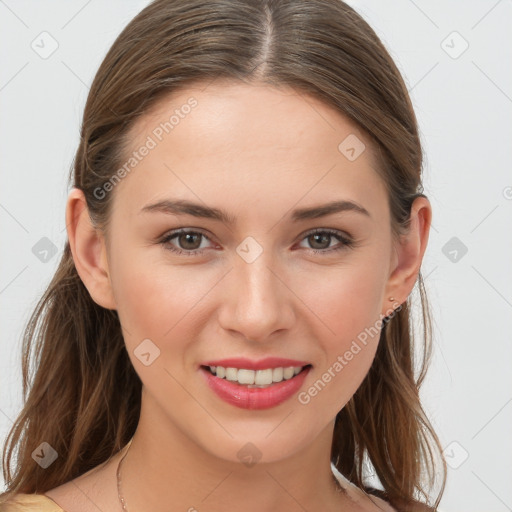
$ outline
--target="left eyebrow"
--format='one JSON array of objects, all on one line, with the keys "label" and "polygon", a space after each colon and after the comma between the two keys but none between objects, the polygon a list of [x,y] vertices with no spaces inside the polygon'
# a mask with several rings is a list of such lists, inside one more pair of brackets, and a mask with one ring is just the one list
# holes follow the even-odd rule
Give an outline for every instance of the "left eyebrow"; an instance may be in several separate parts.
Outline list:
[{"label": "left eyebrow", "polygon": [[[159,201],[155,203],[144,206],[139,213],[146,212],[160,212],[173,215],[185,214],[201,218],[205,218],[220,221],[229,225],[234,225],[236,221],[235,217],[220,209],[203,205],[186,200],[172,200],[168,199]],[[291,220],[294,222],[310,219],[314,219],[342,212],[346,212],[350,211],[362,214],[371,218],[370,214],[366,208],[352,201],[344,200],[340,200],[317,206],[305,208],[297,209],[292,212]]]},{"label": "left eyebrow", "polygon": [[337,213],[348,211],[351,211],[362,214],[370,218],[371,216],[367,209],[360,205],[352,201],[344,200],[338,200],[340,201],[335,201],[322,205],[309,208],[295,209],[292,215],[292,220],[296,222],[302,220],[319,218]]}]

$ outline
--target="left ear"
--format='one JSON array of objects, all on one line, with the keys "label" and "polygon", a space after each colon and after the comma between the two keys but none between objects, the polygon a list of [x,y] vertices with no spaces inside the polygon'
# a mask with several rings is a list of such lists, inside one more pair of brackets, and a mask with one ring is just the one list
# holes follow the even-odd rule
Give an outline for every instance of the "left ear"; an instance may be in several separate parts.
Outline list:
[{"label": "left ear", "polygon": [[391,271],[386,287],[382,315],[389,315],[392,308],[389,301],[390,296],[394,298],[393,304],[403,304],[411,292],[416,282],[428,241],[432,215],[431,205],[428,199],[424,197],[417,197],[411,206],[410,223],[408,231],[400,237],[394,248],[394,267]]}]

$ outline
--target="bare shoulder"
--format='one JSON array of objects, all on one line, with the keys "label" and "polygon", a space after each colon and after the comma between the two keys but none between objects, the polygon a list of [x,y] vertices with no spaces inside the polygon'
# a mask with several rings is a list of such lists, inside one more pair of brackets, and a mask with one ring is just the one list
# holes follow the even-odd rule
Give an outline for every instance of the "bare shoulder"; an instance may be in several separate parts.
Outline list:
[{"label": "bare shoulder", "polygon": [[45,495],[61,507],[67,512],[96,512],[99,510],[112,510],[117,503],[117,496],[116,491],[117,487],[115,471],[116,463],[118,456],[116,455],[110,460],[94,468],[82,475],[59,486],[45,492]]},{"label": "bare shoulder", "polygon": [[358,512],[401,512],[390,506],[392,505],[380,497],[366,492],[348,480],[340,474],[335,474],[338,481],[345,491],[348,497],[357,507]]},{"label": "bare shoulder", "polygon": [[357,501],[362,511],[367,512],[401,512],[396,509],[388,502],[381,498],[377,496],[368,494],[358,489],[359,492]]},{"label": "bare shoulder", "polygon": [[382,510],[398,512],[436,512],[436,510],[429,506],[424,503],[418,502],[411,503],[397,502],[390,503],[384,499],[385,493],[376,489],[369,489],[369,495],[371,495],[373,500],[381,506],[383,507]]},{"label": "bare shoulder", "polygon": [[396,502],[390,503],[384,491],[374,488],[370,488],[363,490],[351,482],[335,470],[335,476],[338,481],[345,491],[349,499],[357,506],[357,510],[363,512],[436,512],[433,508],[419,502],[413,504]]},{"label": "bare shoulder", "polygon": [[[376,496],[371,496],[372,505],[371,509],[369,508],[368,510],[378,510],[384,512],[399,512],[394,508],[386,501]],[[375,509],[375,507],[376,506],[379,508]]]}]

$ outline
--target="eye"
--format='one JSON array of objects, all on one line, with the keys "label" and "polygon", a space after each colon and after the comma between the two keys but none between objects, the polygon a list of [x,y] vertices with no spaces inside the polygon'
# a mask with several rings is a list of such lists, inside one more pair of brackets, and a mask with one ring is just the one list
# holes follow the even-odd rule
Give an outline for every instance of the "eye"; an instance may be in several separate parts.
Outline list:
[{"label": "eye", "polygon": [[[319,253],[323,254],[341,250],[355,246],[354,240],[348,235],[340,231],[328,229],[316,229],[306,234],[304,240],[306,240],[314,247],[310,250],[314,253]],[[333,238],[337,239],[341,243],[334,247],[330,247]]]},{"label": "eye", "polygon": [[[197,243],[201,241],[201,238],[209,240],[204,234],[198,231],[186,230],[182,229],[168,234],[161,239],[159,243],[172,252],[182,255],[192,256],[201,255],[204,251],[204,246],[201,248],[201,243]],[[178,248],[171,244],[171,240],[175,239],[176,237],[178,245],[182,248]]]}]

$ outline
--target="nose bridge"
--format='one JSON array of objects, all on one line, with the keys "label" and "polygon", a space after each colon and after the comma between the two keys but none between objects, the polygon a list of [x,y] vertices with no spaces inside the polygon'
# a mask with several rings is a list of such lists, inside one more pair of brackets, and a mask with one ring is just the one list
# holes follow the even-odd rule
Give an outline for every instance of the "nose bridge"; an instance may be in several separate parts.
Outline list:
[{"label": "nose bridge", "polygon": [[292,309],[290,293],[284,283],[284,276],[279,276],[279,267],[276,263],[270,251],[258,250],[259,254],[255,255],[257,249],[250,240],[247,245],[241,244],[237,250],[238,254],[235,258],[234,268],[231,278],[236,284],[229,289],[235,290],[233,296],[228,299],[228,312],[223,316],[224,328],[238,331],[251,341],[264,340],[276,330],[290,327],[292,319]]}]

